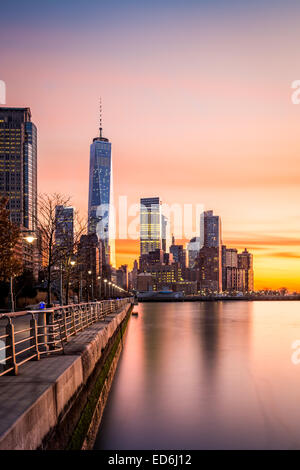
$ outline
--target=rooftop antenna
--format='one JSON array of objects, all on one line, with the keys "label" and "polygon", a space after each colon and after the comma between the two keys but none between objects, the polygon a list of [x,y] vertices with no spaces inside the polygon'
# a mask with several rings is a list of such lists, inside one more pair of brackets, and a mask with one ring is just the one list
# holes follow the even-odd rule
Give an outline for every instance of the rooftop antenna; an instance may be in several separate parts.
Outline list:
[{"label": "rooftop antenna", "polygon": [[100,125],[99,129],[100,133],[100,138],[102,138],[102,101],[100,96],[99,111],[99,119]]}]

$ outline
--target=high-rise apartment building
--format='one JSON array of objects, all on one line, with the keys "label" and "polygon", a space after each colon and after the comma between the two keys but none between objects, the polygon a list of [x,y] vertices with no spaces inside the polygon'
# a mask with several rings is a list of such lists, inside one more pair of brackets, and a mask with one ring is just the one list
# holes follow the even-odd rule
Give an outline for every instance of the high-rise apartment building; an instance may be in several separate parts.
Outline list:
[{"label": "high-rise apartment building", "polygon": [[227,267],[226,270],[226,288],[225,290],[230,292],[232,291],[236,291],[243,292],[246,290],[245,285],[245,278],[246,270],[241,268],[233,267]]},{"label": "high-rise apartment building", "polygon": [[208,210],[210,211],[205,211],[201,214],[200,219],[200,247],[206,246],[207,247],[220,247],[222,242],[221,241],[222,238],[221,233],[221,220],[219,216],[214,215],[212,210]]},{"label": "high-rise apartment building", "polygon": [[14,108],[0,107],[0,195],[8,198],[8,206],[12,222],[16,223],[23,228],[34,232],[36,228],[37,208],[37,130],[35,125],[31,121],[31,115],[30,108]]},{"label": "high-rise apartment building", "polygon": [[201,271],[200,279],[200,287],[210,291],[222,291],[222,244],[221,221],[220,217],[214,215],[212,210],[201,213],[200,221],[200,250],[197,263],[198,267]]},{"label": "high-rise apartment building", "polygon": [[183,271],[186,267],[186,251],[183,247],[183,245],[179,245],[175,244],[175,239],[173,235],[172,238],[172,244],[169,249],[170,253],[174,256],[173,257],[174,262],[179,263],[182,270],[183,268]]},{"label": "high-rise apartment building", "polygon": [[238,256],[237,249],[232,248],[228,248],[224,245],[222,245],[222,290],[224,291],[228,290],[227,281],[227,272],[228,274],[227,268],[237,268],[238,266]]},{"label": "high-rise apartment building", "polygon": [[211,247],[203,246],[200,250],[199,254],[196,260],[196,266],[197,276],[199,283],[199,289],[211,293],[219,292],[222,288],[222,279],[220,265],[220,250],[216,247]]},{"label": "high-rise apartment building", "polygon": [[254,290],[254,284],[253,263],[253,256],[245,247],[245,250],[237,255],[238,259],[238,268],[246,270],[245,271],[245,289],[248,293]]}]

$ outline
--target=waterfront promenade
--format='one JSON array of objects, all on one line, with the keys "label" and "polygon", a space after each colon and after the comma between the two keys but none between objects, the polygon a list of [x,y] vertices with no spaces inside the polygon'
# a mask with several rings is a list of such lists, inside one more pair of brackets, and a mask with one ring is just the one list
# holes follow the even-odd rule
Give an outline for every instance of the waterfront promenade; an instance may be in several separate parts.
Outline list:
[{"label": "waterfront promenade", "polygon": [[[46,353],[41,360],[28,360],[18,371],[18,375],[3,375],[0,379],[0,449],[59,449],[70,448],[81,449],[89,436],[89,428],[91,420],[98,421],[94,415],[96,410],[100,420],[110,386],[120,351],[124,331],[131,309],[131,302],[129,298],[121,303],[115,311],[107,313],[104,317],[78,332],[67,340],[62,342],[62,350]],[[102,401],[99,408],[98,400],[100,396]]]}]

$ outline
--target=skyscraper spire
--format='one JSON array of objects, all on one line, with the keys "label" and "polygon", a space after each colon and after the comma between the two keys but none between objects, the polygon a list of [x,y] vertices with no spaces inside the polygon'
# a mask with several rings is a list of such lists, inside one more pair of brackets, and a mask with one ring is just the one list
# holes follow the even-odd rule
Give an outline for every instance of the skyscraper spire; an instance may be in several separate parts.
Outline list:
[{"label": "skyscraper spire", "polygon": [[100,134],[99,134],[101,139],[102,137],[102,101],[100,96],[99,109],[99,121],[100,125],[99,130]]}]

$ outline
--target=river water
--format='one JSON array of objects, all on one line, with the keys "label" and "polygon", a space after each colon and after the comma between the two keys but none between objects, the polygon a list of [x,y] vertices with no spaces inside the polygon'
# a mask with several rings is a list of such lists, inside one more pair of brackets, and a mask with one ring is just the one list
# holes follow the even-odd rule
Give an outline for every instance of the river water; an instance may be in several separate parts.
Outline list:
[{"label": "river water", "polygon": [[292,343],[300,338],[300,302],[293,301],[263,302],[226,301],[221,302],[149,303],[139,304],[134,310],[139,312],[139,317],[132,317],[129,323],[123,349],[95,445],[95,449],[300,449],[300,364],[292,363]]}]

